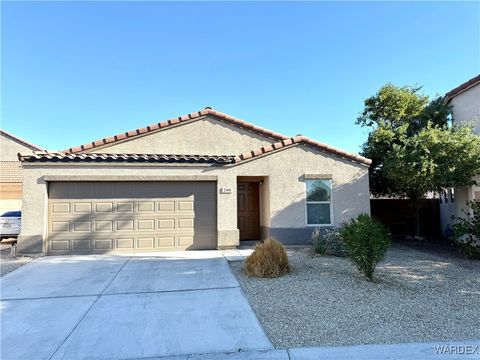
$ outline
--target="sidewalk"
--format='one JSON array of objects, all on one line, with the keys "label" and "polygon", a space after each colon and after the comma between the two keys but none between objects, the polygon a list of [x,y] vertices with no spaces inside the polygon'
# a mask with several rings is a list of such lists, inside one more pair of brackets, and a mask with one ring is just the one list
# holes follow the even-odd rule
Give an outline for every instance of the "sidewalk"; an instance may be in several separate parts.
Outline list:
[{"label": "sidewalk", "polygon": [[480,340],[470,340],[472,341],[452,342],[418,343],[400,344],[374,345],[347,346],[333,347],[297,348],[282,350],[252,351],[243,351],[232,353],[214,353],[199,355],[191,355],[160,358],[154,358],[160,360],[277,360],[418,360],[425,360],[480,359]]}]

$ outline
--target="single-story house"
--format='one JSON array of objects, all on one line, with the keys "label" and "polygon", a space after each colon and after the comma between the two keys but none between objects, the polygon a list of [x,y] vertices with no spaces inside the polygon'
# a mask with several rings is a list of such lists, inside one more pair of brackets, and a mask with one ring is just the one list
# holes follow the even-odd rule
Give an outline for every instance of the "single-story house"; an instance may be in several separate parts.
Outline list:
[{"label": "single-story house", "polygon": [[22,230],[18,240],[19,250],[25,253],[42,252],[47,255],[98,253],[113,251],[134,251],[230,248],[237,246],[244,240],[256,240],[272,236],[285,243],[305,243],[310,241],[312,231],[317,227],[335,226],[363,212],[370,213],[368,169],[371,160],[343,151],[303,136],[290,137],[271,131],[209,108],[58,152],[39,152],[19,155],[24,171],[23,211]]},{"label": "single-story house", "polygon": [[[473,132],[480,136],[480,75],[478,75],[463,83],[446,94],[444,101],[452,107],[452,116],[454,124],[470,124],[473,128]],[[474,179],[478,185],[467,186],[447,189],[440,196],[440,210],[442,230],[444,235],[454,222],[453,217],[465,217],[470,211],[466,203],[475,199],[480,201],[480,173]]]},{"label": "single-story house", "polygon": [[3,213],[7,211],[17,210],[21,209],[22,186],[23,178],[21,163],[18,158],[17,154],[20,152],[24,154],[33,154],[33,151],[41,151],[41,148],[22,139],[4,130],[0,130],[0,213]]}]

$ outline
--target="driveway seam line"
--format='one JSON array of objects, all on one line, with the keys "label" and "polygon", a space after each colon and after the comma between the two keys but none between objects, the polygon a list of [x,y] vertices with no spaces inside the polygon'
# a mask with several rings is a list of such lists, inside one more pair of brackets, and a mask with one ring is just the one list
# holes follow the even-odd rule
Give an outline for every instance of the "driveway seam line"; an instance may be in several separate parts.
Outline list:
[{"label": "driveway seam line", "polygon": [[287,350],[286,348],[287,355],[289,360],[291,360],[290,348],[288,348]]},{"label": "driveway seam line", "polygon": [[151,291],[127,292],[115,293],[106,293],[102,292],[101,294],[91,294],[71,295],[42,297],[30,298],[31,297],[25,298],[6,298],[0,300],[2,301],[15,301],[36,300],[55,299],[85,297],[107,296],[118,295],[127,295],[142,294],[146,294],[153,293],[151,294],[162,293],[180,292],[197,291],[211,290],[228,289],[234,289],[240,287],[239,285],[235,286],[213,287],[197,289],[193,288],[185,289],[165,290]]},{"label": "driveway seam line", "polygon": [[143,357],[136,357],[120,358],[117,360],[150,360],[171,359],[172,357],[176,357],[180,358],[184,357],[187,359],[194,357],[202,356],[215,355],[230,355],[257,352],[262,352],[283,351],[283,350],[287,351],[287,349],[267,348],[242,348],[240,351],[236,348],[231,350],[223,350],[208,352],[202,352],[183,354],[177,354],[155,355]]},{"label": "driveway seam line", "polygon": [[38,300],[59,299],[67,298],[88,297],[96,297],[100,295],[98,294],[82,294],[80,295],[73,295],[53,296],[38,297],[14,298],[4,298],[0,299],[2,301],[17,301],[34,300]]},{"label": "driveway seam line", "polygon": [[193,288],[185,289],[166,290],[150,291],[129,292],[117,293],[108,293],[102,294],[103,296],[124,295],[146,294],[150,294],[150,293],[154,294],[161,293],[184,292],[206,291],[211,290],[228,289],[232,289],[239,288],[239,286],[228,286],[226,287],[214,287],[198,289]]},{"label": "driveway seam line", "polygon": [[56,349],[48,359],[49,360],[51,360],[55,355],[61,347],[78,327],[83,320],[93,307],[98,301],[101,297],[102,295],[110,285],[117,277],[118,275],[123,269],[131,259],[133,257],[129,257],[126,262],[122,265],[118,271],[112,279],[104,288],[102,291],[93,302],[90,306],[84,313],[81,317],[77,322],[73,328],[67,335]]}]

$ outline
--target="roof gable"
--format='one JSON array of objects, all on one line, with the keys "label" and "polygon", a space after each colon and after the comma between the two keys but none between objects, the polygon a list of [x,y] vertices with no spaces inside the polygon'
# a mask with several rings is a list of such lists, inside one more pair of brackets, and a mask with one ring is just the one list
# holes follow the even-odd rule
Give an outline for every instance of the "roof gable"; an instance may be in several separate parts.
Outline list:
[{"label": "roof gable", "polygon": [[40,148],[3,130],[0,130],[0,161],[17,161],[17,156],[15,155],[19,152],[31,153],[33,151],[37,151],[41,150]]},{"label": "roof gable", "polygon": [[463,83],[450,91],[446,93],[445,97],[444,102],[447,103],[453,99],[456,96],[465,91],[478,84],[480,84],[480,74]]},{"label": "roof gable", "polygon": [[[153,154],[161,156],[167,156],[172,162],[172,155],[167,154],[181,154],[185,155],[198,154],[212,156],[226,156],[222,154],[238,154],[236,155],[226,155],[235,163],[256,158],[271,152],[300,144],[304,144],[318,150],[366,165],[371,165],[371,160],[356,154],[347,152],[304,136],[298,136],[291,138],[279,133],[261,127],[210,108],[205,109],[162,122],[149,125],[143,128],[133,130],[64,150],[61,154],[77,154],[88,153],[94,155],[97,161],[101,161],[100,154],[129,154],[128,161],[144,161],[142,156],[146,154]],[[145,143],[135,142],[131,147],[123,147],[118,145],[137,139],[147,138],[145,135],[160,134],[162,130],[173,129],[178,129],[181,125],[192,124],[200,120],[210,118],[249,133],[248,139],[252,140],[256,137],[255,141],[250,141],[246,150],[244,145],[245,139],[227,139],[226,143],[234,143],[238,145],[220,153],[215,153],[214,148],[217,141],[214,134],[209,134],[202,128],[192,128],[193,133],[203,133],[212,142],[205,144],[203,151],[183,149],[179,151],[170,151],[162,139],[157,139],[153,146]],[[173,134],[172,139],[179,144],[178,138],[189,144],[196,142],[191,139],[183,140],[183,135],[190,135],[192,131],[182,134]],[[70,157],[62,157],[62,161],[71,161]],[[124,157],[118,157],[115,161],[125,161]],[[48,156],[42,155],[42,160],[47,161]],[[239,142],[243,149],[239,151],[238,146]],[[75,157],[75,160],[82,161],[81,157]],[[140,151],[143,147],[147,151]],[[225,134],[217,135],[219,138]],[[58,156],[53,157],[58,161]],[[106,148],[110,151],[102,151]]]},{"label": "roof gable", "polygon": [[268,145],[239,155],[234,158],[236,163],[247,160],[254,159],[266,154],[300,144],[304,144],[318,150],[333,154],[339,157],[354,161],[366,165],[371,165],[372,160],[356,154],[347,152],[323,143],[321,143],[304,136],[296,136],[296,137],[285,139],[273,144]]},{"label": "roof gable", "polygon": [[1,137],[2,136],[3,136],[19,144],[30,149],[30,150],[34,150],[39,151],[43,149],[35,145],[8,132],[4,130],[0,130]]},{"label": "roof gable", "polygon": [[277,133],[271,130],[260,127],[240,119],[207,107],[205,109],[168,120],[162,122],[151,124],[143,128],[136,129],[94,141],[78,146],[67,149],[62,152],[77,153],[86,151],[90,152],[94,152],[98,149],[111,146],[115,144],[139,138],[146,135],[168,129],[172,129],[180,125],[190,124],[203,118],[210,116],[228,125],[262,136],[268,142],[279,140],[287,139],[287,136]]}]

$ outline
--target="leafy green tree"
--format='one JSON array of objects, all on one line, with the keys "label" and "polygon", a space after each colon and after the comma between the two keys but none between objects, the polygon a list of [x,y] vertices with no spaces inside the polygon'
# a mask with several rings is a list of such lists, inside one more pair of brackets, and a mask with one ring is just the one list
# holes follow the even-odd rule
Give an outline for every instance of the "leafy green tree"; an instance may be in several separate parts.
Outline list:
[{"label": "leafy green tree", "polygon": [[464,253],[468,258],[480,260],[480,200],[474,200],[467,203],[467,205],[471,208],[472,212],[471,214],[464,212],[464,217],[455,217],[456,222],[453,226],[453,238],[454,242],[462,253]]},{"label": "leafy green tree", "polygon": [[429,102],[428,97],[420,93],[421,87],[414,87],[406,86],[401,88],[389,83],[381,88],[376,95],[369,98],[364,101],[365,105],[364,109],[357,120],[357,124],[370,127],[375,126],[390,129],[395,132],[405,127],[410,121],[414,121],[420,117]]},{"label": "leafy green tree", "polygon": [[441,128],[428,125],[417,134],[406,138],[402,144],[395,144],[384,158],[383,174],[389,179],[395,189],[395,195],[409,198],[415,201],[416,224],[415,222],[416,235],[420,234],[419,209],[419,201],[428,191],[439,191],[443,188],[465,186],[474,184],[473,176],[480,173],[480,137],[472,133],[470,127],[461,127]]},{"label": "leafy green tree", "polygon": [[371,192],[376,196],[407,197],[415,201],[416,223],[416,236],[420,233],[419,213],[419,199],[423,198],[428,191],[439,191],[443,188],[470,185],[474,183],[473,176],[480,173],[480,137],[472,133],[472,129],[466,126],[462,127],[451,126],[449,119],[450,107],[444,103],[442,98],[438,97],[429,102],[428,98],[420,93],[420,88],[408,87],[400,88],[387,83],[376,95],[365,100],[365,107],[356,122],[360,125],[370,127],[371,131],[366,142],[363,146],[362,155],[371,158],[370,179]]}]

